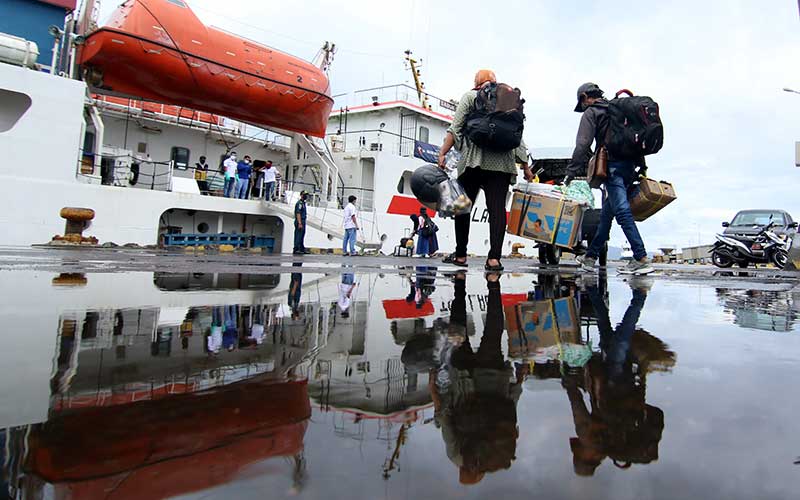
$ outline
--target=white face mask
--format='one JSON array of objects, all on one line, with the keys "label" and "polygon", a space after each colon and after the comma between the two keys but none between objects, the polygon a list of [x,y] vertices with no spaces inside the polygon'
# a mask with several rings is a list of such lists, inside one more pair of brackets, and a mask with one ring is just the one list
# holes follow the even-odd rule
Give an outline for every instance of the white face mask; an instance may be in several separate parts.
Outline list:
[{"label": "white face mask", "polygon": [[232,160],[236,160],[237,159],[236,155],[232,155],[230,157]]}]

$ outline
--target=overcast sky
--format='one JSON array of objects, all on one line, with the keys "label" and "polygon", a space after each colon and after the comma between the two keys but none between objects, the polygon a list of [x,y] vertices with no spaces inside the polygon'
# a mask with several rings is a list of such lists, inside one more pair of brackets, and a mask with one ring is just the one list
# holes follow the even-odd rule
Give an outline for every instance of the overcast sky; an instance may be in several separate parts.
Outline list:
[{"label": "overcast sky", "polygon": [[[410,48],[423,60],[423,78],[429,91],[440,97],[457,98],[470,87],[477,68],[492,68],[500,80],[520,87],[526,100],[526,143],[532,147],[573,146],[579,117],[573,110],[577,85],[592,80],[610,94],[623,87],[654,98],[660,105],[665,129],[665,147],[649,161],[651,177],[672,181],[680,199],[639,227],[649,251],[665,246],[711,243],[722,222],[744,208],[782,208],[800,218],[797,192],[800,169],[795,167],[794,142],[800,140],[800,95],[781,91],[783,87],[800,88],[800,17],[796,0],[734,0],[607,2],[540,0],[498,3],[472,0],[429,2],[396,0],[392,2],[312,0],[279,3],[253,0],[192,0],[188,2],[203,21],[310,60],[326,39],[340,47],[330,75],[334,94],[380,85],[411,81],[403,63],[403,51]],[[119,2],[105,0],[101,13],[103,21]],[[625,238],[615,226],[611,243],[619,247]]]}]

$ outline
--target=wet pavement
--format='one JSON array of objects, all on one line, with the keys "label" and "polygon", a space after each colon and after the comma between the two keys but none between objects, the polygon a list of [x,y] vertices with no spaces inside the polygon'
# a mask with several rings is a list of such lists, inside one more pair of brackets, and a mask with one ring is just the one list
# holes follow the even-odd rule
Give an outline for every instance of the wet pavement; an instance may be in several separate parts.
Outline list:
[{"label": "wet pavement", "polygon": [[0,442],[3,492],[14,498],[236,498],[381,499],[521,497],[638,499],[643,498],[795,499],[800,477],[800,438],[796,433],[800,394],[793,385],[800,356],[798,276],[770,271],[719,273],[710,268],[663,266],[652,279],[579,275],[570,266],[539,271],[529,260],[507,261],[508,273],[486,276],[478,267],[464,272],[431,260],[308,256],[303,258],[166,254],[157,252],[0,249],[3,343],[0,353]]}]

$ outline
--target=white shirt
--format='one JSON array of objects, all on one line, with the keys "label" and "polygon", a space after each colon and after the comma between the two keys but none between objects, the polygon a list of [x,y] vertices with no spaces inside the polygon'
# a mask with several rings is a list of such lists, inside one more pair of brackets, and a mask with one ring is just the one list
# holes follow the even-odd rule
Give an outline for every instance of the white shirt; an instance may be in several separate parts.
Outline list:
[{"label": "white shirt", "polygon": [[[343,284],[339,284],[339,296],[338,305],[341,311],[344,312],[348,311],[352,301],[352,295],[354,293],[355,289],[354,285],[352,285],[341,283]],[[348,298],[348,292],[350,292],[351,296]],[[352,287],[353,292],[350,291]]]},{"label": "white shirt", "polygon": [[275,166],[270,167],[272,168],[264,169],[263,172],[263,176],[264,182],[275,182],[276,180],[276,170]]},{"label": "white shirt", "polygon": [[225,172],[227,177],[233,177],[236,175],[237,171],[238,162],[230,157],[228,157],[223,164],[225,168]]},{"label": "white shirt", "polygon": [[352,203],[348,203],[344,210],[344,229],[353,229],[357,227],[356,223],[353,220],[353,218],[356,214],[356,207]]},{"label": "white shirt", "polygon": [[260,324],[253,324],[251,331],[250,338],[254,340],[259,345],[263,344],[264,336],[264,325]]},{"label": "white shirt", "polygon": [[216,325],[211,327],[211,333],[207,341],[208,350],[213,353],[218,353],[222,345],[222,326]]}]

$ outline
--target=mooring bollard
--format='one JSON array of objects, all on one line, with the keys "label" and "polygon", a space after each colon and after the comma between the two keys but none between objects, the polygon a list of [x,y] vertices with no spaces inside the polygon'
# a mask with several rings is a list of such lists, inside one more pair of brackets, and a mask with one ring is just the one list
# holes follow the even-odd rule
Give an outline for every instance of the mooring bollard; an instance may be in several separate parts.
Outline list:
[{"label": "mooring bollard", "polygon": [[87,208],[69,207],[65,207],[60,210],[60,216],[66,220],[65,229],[65,234],[62,236],[57,235],[53,237],[52,242],[57,243],[88,244],[96,245],[99,241],[94,237],[84,237],[82,233],[86,227],[88,222],[94,219],[95,215],[94,210]]}]

